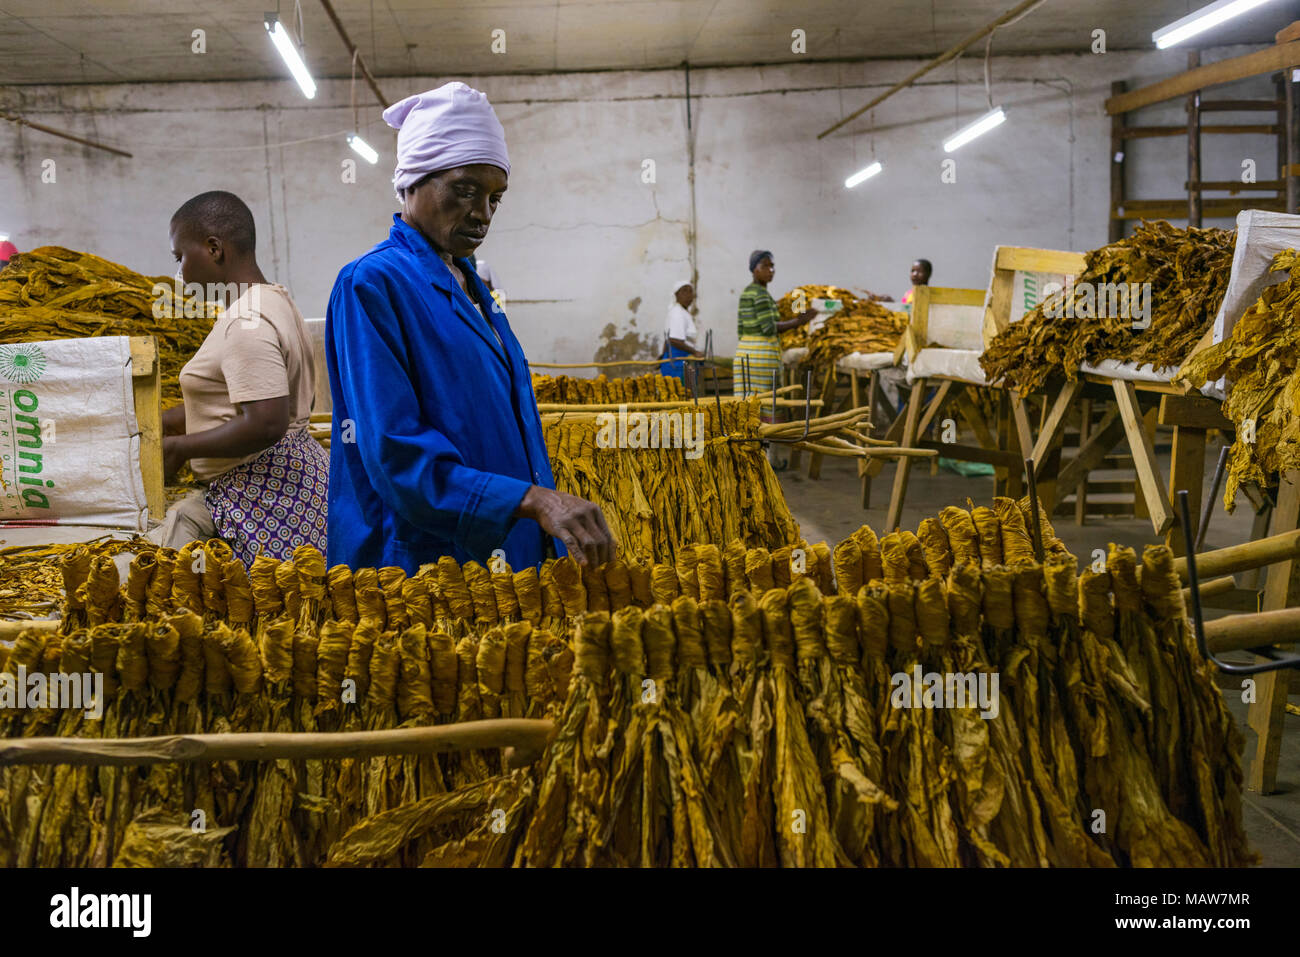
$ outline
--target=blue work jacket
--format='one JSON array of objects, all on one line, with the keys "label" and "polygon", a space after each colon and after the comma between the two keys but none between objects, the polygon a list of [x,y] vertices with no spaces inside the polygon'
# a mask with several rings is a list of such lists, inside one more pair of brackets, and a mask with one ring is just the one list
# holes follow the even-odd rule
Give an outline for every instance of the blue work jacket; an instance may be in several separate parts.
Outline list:
[{"label": "blue work jacket", "polygon": [[[492,328],[423,235],[396,215],[388,238],[342,269],[332,289],[326,317],[327,362],[333,402],[327,543],[328,563],[362,567],[399,566],[409,574],[444,555],[486,563],[494,549],[502,548],[515,571],[542,562],[550,539],[534,521],[512,516],[530,485],[555,488],[528,366],[503,312],[491,308],[494,300],[467,260],[457,261],[478,301],[489,304]],[[566,554],[557,540],[556,555]]]}]

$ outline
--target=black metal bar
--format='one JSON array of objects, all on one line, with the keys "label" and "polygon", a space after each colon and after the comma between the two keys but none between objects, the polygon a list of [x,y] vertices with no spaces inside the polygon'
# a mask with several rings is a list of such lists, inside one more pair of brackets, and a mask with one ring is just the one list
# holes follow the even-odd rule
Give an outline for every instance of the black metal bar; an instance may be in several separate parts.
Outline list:
[{"label": "black metal bar", "polygon": [[1230,450],[1230,446],[1225,444],[1220,452],[1212,481],[1210,494],[1203,511],[1195,544],[1193,550],[1198,551],[1202,549],[1204,541],[1219,492],[1225,471],[1226,463]]},{"label": "black metal bar", "polygon": [[1031,512],[1031,539],[1036,562],[1041,564],[1046,559],[1041,534],[1041,524],[1039,508],[1039,501],[1036,487],[1035,466],[1032,457],[1025,460],[1026,475]]},{"label": "black metal bar", "polygon": [[[1199,586],[1195,550],[1189,548],[1186,555],[1188,586],[1190,591],[1192,610],[1192,624],[1198,649],[1204,658],[1226,673],[1242,675],[1251,675],[1290,668],[1300,670],[1300,655],[1282,654],[1270,646],[1248,649],[1253,654],[1270,659],[1264,664],[1238,665],[1225,662],[1213,655],[1208,648],[1205,638],[1202,609],[1199,594]],[[1177,494],[1184,541],[1191,541],[1191,520],[1188,494],[1187,490],[1179,490]]]}]

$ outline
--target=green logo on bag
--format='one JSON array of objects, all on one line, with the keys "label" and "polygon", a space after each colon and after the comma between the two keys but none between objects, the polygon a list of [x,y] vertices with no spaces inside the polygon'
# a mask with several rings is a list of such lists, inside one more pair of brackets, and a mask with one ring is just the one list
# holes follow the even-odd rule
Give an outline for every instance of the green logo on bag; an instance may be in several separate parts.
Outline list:
[{"label": "green logo on bag", "polygon": [[20,384],[29,384],[39,379],[45,370],[46,358],[40,347],[34,344],[5,345],[0,346],[0,374],[10,381]]}]

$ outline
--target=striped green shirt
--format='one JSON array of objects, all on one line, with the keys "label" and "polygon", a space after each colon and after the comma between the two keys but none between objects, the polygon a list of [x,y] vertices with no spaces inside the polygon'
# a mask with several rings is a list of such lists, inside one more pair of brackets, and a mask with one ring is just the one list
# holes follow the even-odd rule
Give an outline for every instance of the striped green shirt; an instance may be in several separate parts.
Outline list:
[{"label": "striped green shirt", "polygon": [[739,299],[738,314],[738,336],[775,336],[777,332],[777,323],[780,317],[777,305],[765,287],[757,283],[751,283],[743,291]]}]

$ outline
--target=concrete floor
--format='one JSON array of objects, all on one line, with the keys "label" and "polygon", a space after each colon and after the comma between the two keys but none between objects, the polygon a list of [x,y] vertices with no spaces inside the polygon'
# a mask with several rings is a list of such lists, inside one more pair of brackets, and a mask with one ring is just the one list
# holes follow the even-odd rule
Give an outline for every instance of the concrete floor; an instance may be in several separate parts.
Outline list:
[{"label": "concrete floor", "polygon": [[[832,546],[866,523],[882,534],[895,468],[888,464],[872,485],[871,509],[860,508],[861,488],[853,459],[824,459],[819,481],[806,478],[806,456],[801,473],[779,473],[790,508],[808,542],[826,541]],[[1245,795],[1243,817],[1252,846],[1261,856],[1263,867],[1300,867],[1300,716],[1286,715],[1277,792],[1266,796],[1251,792]],[[922,518],[935,516],[941,508],[953,504],[965,505],[968,496],[977,504],[992,504],[993,478],[965,478],[945,470],[932,477],[927,463],[912,469],[901,525],[914,530]],[[1054,529],[1069,549],[1083,561],[1096,548],[1105,548],[1113,541],[1141,550],[1141,546],[1159,542],[1147,520],[1113,518],[1080,527],[1074,524],[1073,516],[1054,519]],[[1250,540],[1252,513],[1249,504],[1244,499],[1231,517],[1219,507],[1211,521],[1204,547],[1208,550]],[[1246,724],[1247,706],[1241,702],[1239,693],[1225,691],[1226,701],[1246,739],[1246,755],[1253,755],[1257,736]],[[1291,678],[1291,701],[1300,703],[1300,677]],[[1167,449],[1158,451],[1164,475],[1168,474]],[[1207,452],[1208,463],[1217,460],[1217,446]],[[1238,586],[1245,586],[1244,576],[1238,575]]]}]

